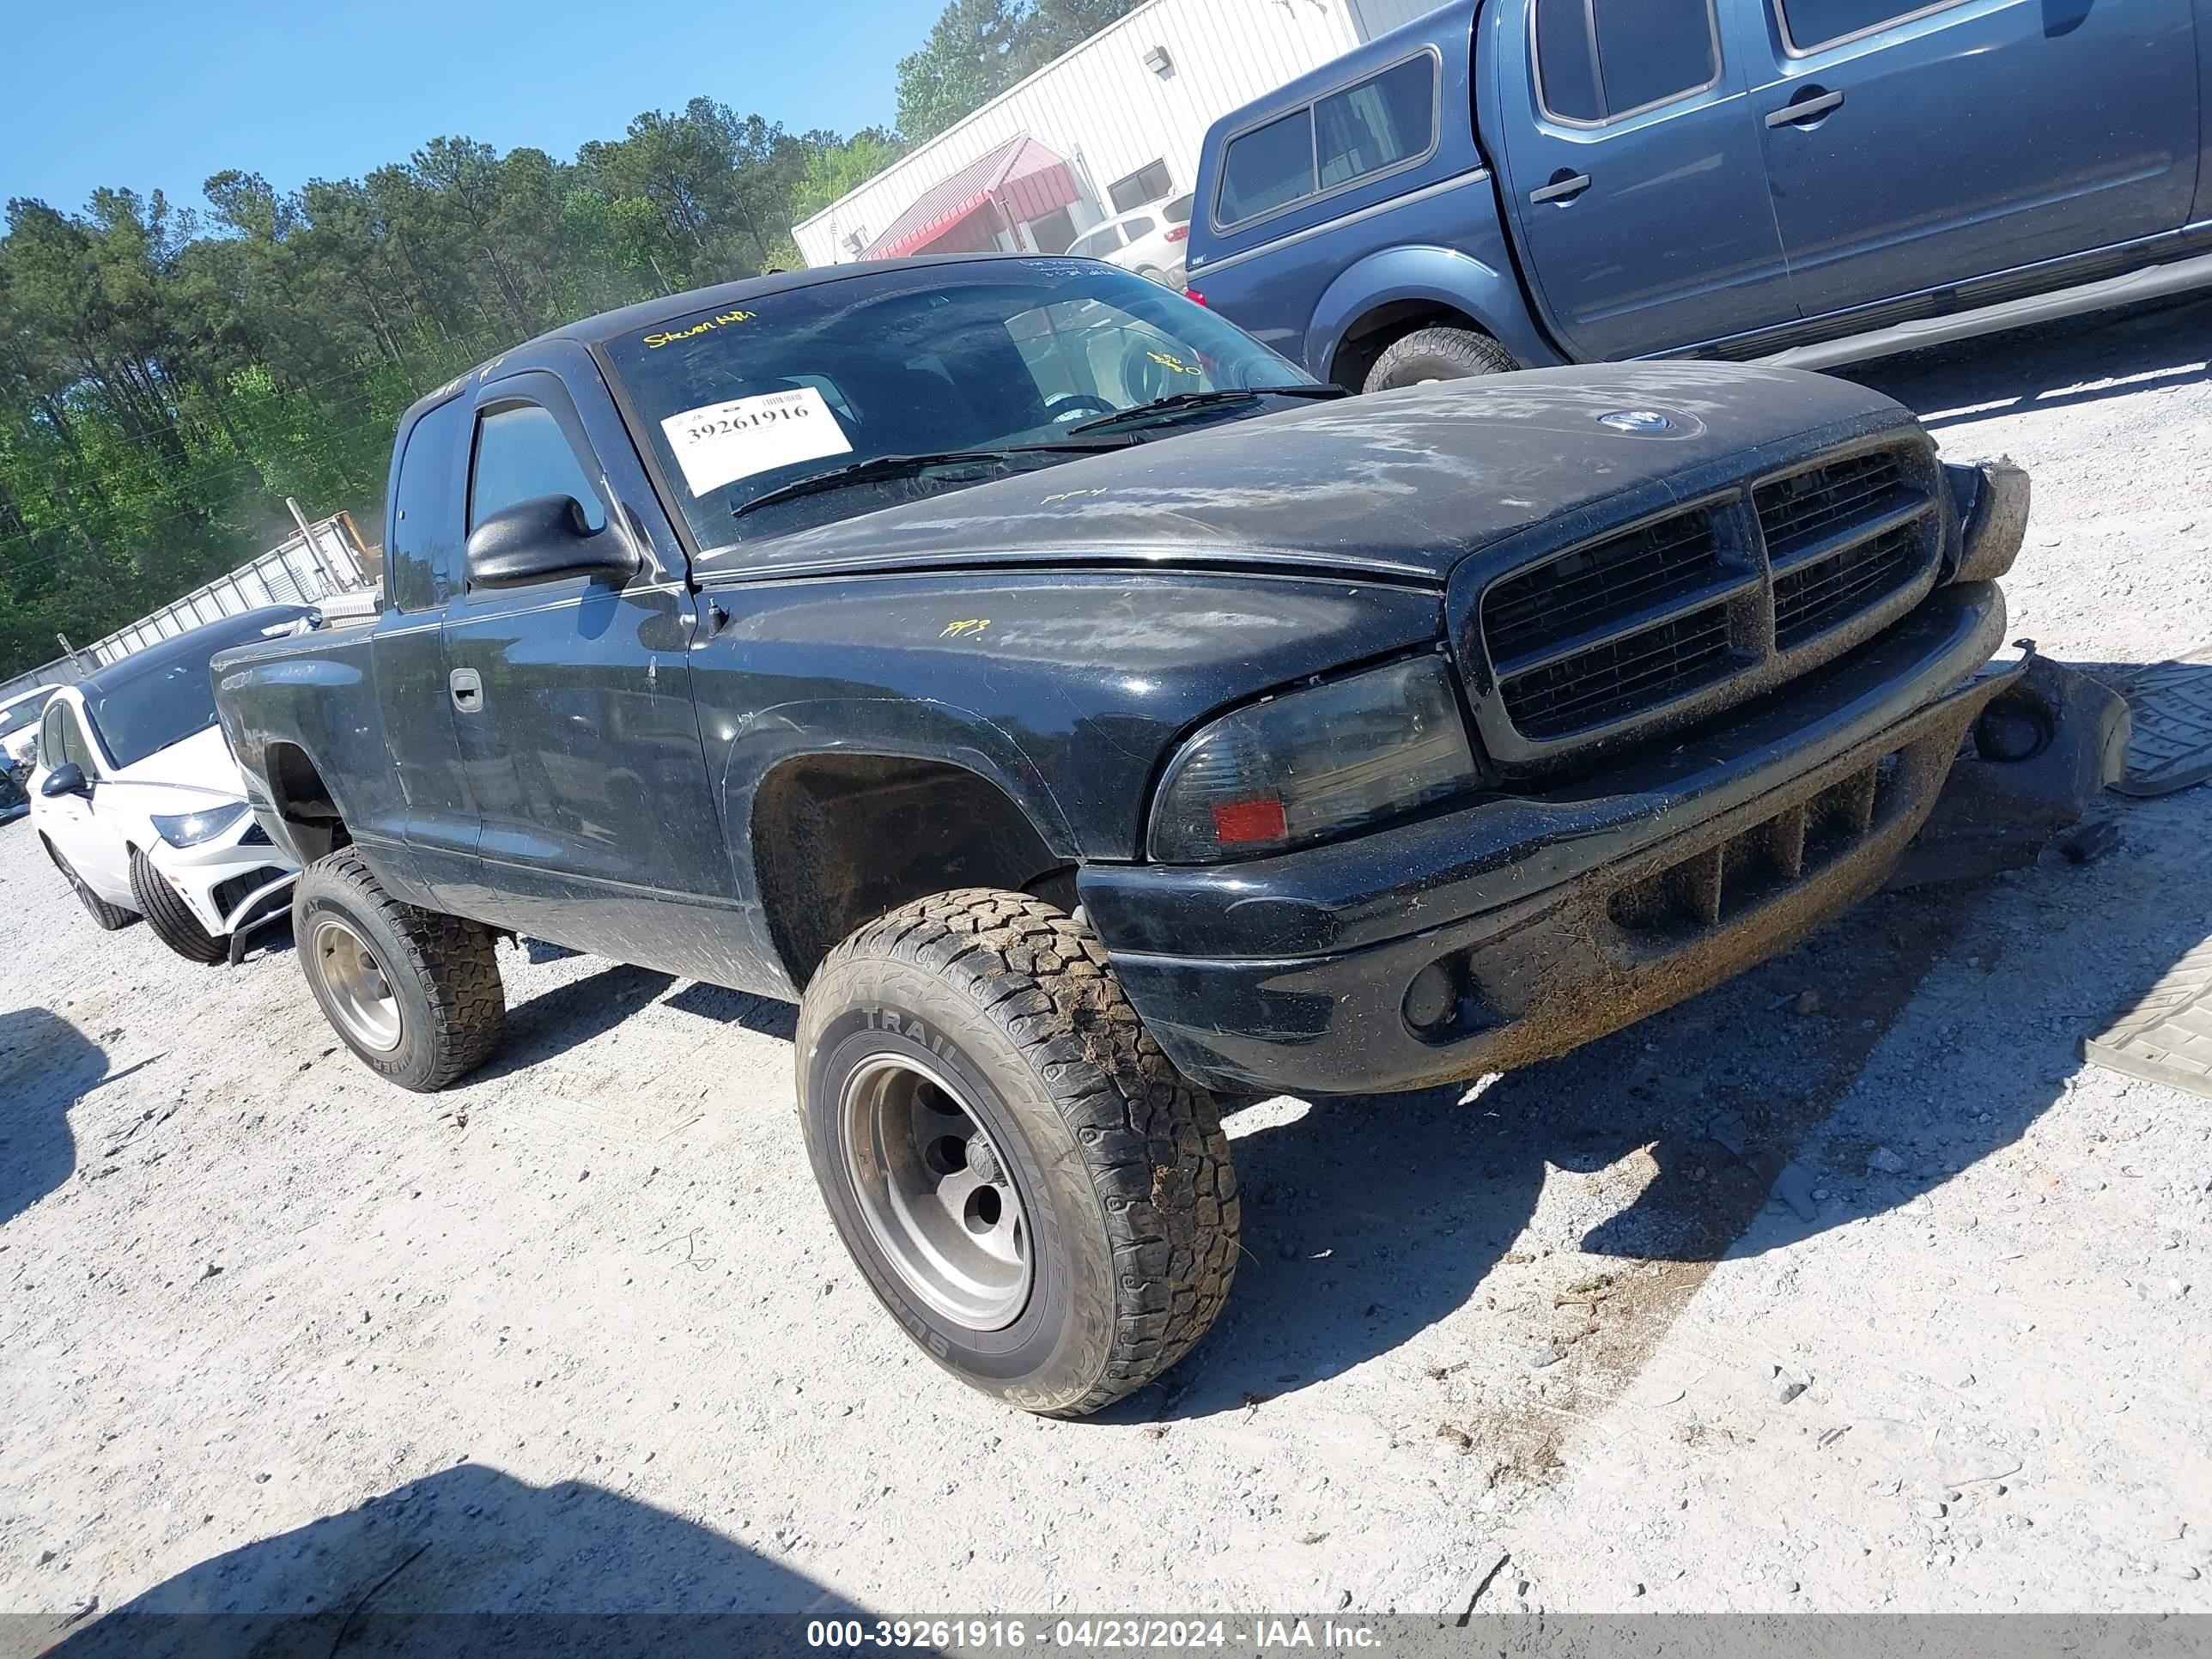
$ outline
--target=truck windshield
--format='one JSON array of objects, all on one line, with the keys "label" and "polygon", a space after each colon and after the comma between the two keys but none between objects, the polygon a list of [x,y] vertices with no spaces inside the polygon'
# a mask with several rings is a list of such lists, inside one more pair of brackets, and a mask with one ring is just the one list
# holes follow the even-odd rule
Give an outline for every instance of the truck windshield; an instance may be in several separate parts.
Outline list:
[{"label": "truck windshield", "polygon": [[[744,536],[774,535],[1002,475],[994,468],[866,468],[856,465],[884,458],[1005,451],[1026,468],[1097,451],[1074,428],[1193,392],[1255,391],[1256,397],[1179,400],[1170,419],[1231,419],[1283,406],[1268,387],[1298,397],[1316,385],[1304,373],[1204,307],[1135,274],[1081,261],[1040,258],[896,270],[842,278],[636,327],[605,348],[640,429],[703,550],[727,546]],[[794,482],[848,468],[836,488],[789,491]]]}]

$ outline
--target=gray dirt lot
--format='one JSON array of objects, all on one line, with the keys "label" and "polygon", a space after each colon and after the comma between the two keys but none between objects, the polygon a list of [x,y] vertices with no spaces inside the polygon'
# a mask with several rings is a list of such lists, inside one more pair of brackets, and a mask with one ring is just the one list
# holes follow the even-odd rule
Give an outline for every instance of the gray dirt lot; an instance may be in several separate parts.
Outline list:
[{"label": "gray dirt lot", "polygon": [[[1246,1251],[1230,1314],[1191,1362],[1100,1420],[1047,1423],[969,1395],[916,1355],[850,1268],[813,1191],[794,1122],[788,1008],[602,962],[501,957],[513,1015],[506,1054],[469,1086],[429,1099],[384,1086],[340,1052],[281,949],[227,974],[172,959],[142,928],[99,934],[17,825],[0,831],[0,1599],[49,1633],[82,1607],[394,1607],[1030,1609],[2212,1609],[2212,1103],[2082,1066],[2080,1039],[2207,933],[2212,787],[2149,803],[2105,802],[2123,846],[2084,868],[2055,856],[2005,880],[1884,896],[1747,978],[1578,1054],[1472,1092],[1250,1107],[1231,1121],[1248,1195]],[[2082,665],[2149,664],[2212,636],[2212,302],[1965,345],[1863,372],[1923,412],[1954,458],[2009,452],[2035,475],[2036,513],[2012,595],[2016,631]],[[1819,1194],[1814,1220],[1766,1200],[1768,1175],[1791,1158]]]}]

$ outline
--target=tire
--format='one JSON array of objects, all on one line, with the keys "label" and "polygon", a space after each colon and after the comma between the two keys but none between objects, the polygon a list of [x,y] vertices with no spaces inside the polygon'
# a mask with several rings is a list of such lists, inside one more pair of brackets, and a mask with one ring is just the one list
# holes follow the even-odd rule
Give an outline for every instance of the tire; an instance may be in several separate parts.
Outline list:
[{"label": "tire", "polygon": [[[811,1161],[838,1231],[875,1294],[932,1358],[969,1385],[1039,1414],[1075,1418],[1098,1410],[1158,1376],[1200,1341],[1225,1300],[1236,1267],[1240,1211],[1228,1145],[1212,1098],[1180,1076],[1140,1025],[1093,933],[1063,910],[1019,892],[963,889],[923,899],[865,926],[830,951],[805,991],[796,1036],[799,1108]],[[902,1173],[969,1187],[957,1218],[1000,1278],[954,1310],[945,1288],[922,1289],[889,1196]],[[1012,1267],[987,1251],[1011,1237]],[[976,1207],[986,1188],[994,1194],[980,1233]],[[908,1213],[951,1214],[915,1199]]]},{"label": "tire", "polygon": [[333,1030],[369,1068],[404,1089],[428,1093],[449,1086],[478,1066],[497,1048],[503,1030],[504,998],[491,933],[474,922],[405,904],[386,894],[358,852],[348,846],[308,866],[295,885],[293,904],[294,932],[304,976]]},{"label": "tire", "polygon": [[42,836],[41,840],[51,860],[70,884],[88,913],[101,929],[111,932],[120,930],[139,919],[137,913],[112,903],[101,898],[87,884],[51,842]]},{"label": "tire", "polygon": [[1369,371],[1361,390],[1368,394],[1427,382],[1512,372],[1519,366],[1496,340],[1474,331],[1431,326],[1410,332],[1385,349]]},{"label": "tire", "polygon": [[153,933],[176,954],[195,963],[210,965],[227,960],[229,936],[215,937],[207,932],[168,882],[154,869],[143,850],[131,848],[130,877],[132,890]]}]

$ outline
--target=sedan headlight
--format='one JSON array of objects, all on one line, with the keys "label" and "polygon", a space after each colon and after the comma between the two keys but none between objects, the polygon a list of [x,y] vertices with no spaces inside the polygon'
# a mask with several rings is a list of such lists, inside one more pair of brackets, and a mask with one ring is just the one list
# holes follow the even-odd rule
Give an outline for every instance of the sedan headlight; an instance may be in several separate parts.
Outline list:
[{"label": "sedan headlight", "polygon": [[177,816],[152,815],[150,820],[157,834],[170,845],[181,848],[208,842],[234,826],[249,810],[245,801],[233,801]]},{"label": "sedan headlight", "polygon": [[1430,656],[1279,696],[1229,714],[1200,730],[1171,760],[1154,805],[1149,837],[1151,856],[1164,863],[1206,862],[1252,856],[1338,836],[1474,787],[1480,777],[1445,662]]}]

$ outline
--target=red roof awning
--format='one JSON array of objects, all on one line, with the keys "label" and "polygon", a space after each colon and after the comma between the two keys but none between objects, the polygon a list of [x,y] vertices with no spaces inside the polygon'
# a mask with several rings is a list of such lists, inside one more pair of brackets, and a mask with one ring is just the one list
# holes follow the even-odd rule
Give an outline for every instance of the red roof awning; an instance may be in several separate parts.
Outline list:
[{"label": "red roof awning", "polygon": [[1079,193],[1072,172],[1063,160],[1024,134],[1012,140],[925,192],[864,250],[862,258],[889,258],[928,251],[940,242],[954,245],[945,251],[964,251],[989,246],[991,226],[968,226],[968,220],[994,202],[1010,222],[1028,222],[1077,201]]}]

